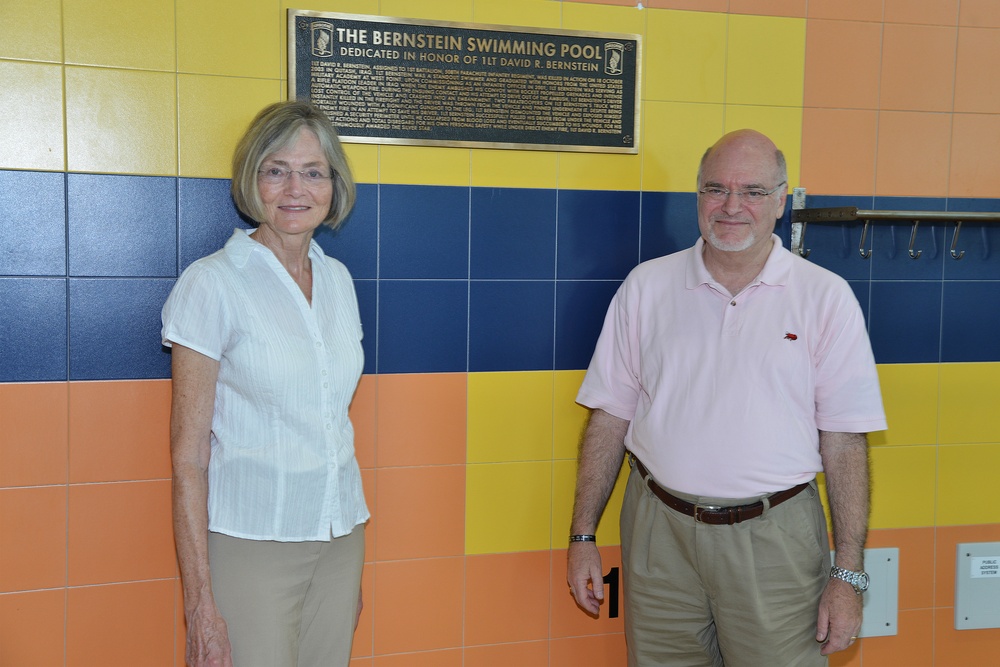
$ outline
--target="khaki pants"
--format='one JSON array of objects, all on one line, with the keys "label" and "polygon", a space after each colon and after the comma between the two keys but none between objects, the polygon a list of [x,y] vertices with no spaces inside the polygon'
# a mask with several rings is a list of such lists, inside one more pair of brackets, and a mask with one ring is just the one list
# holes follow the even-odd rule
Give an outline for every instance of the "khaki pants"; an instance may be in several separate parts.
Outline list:
[{"label": "khaki pants", "polygon": [[210,532],[208,547],[213,590],[216,602],[227,624],[233,655],[234,667],[265,667],[348,666],[350,656],[364,555],[364,525],[358,525],[350,534],[324,542],[282,542],[247,540]]},{"label": "khaki pants", "polygon": [[[629,667],[759,667],[824,666],[828,663],[815,639],[818,603],[828,578],[830,563],[826,524],[815,484],[757,518],[730,526],[705,525],[662,504],[633,468],[629,478],[621,514],[621,533],[625,602],[625,625]],[[725,500],[674,494],[691,502],[726,506],[755,502],[758,498]]]}]

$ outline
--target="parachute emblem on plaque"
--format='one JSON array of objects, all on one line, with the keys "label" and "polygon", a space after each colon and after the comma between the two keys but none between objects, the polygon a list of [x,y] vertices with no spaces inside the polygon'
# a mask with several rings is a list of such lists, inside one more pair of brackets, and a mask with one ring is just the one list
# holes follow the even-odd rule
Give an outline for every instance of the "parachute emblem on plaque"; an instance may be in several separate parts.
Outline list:
[{"label": "parachute emblem on plaque", "polygon": [[604,47],[605,51],[605,57],[604,70],[605,74],[613,76],[621,75],[623,72],[623,65],[622,65],[624,45],[618,42],[607,42]]},{"label": "parachute emblem on plaque", "polygon": [[328,57],[333,55],[333,50],[332,46],[333,38],[333,24],[326,22],[312,22],[311,30],[312,54],[317,57]]}]

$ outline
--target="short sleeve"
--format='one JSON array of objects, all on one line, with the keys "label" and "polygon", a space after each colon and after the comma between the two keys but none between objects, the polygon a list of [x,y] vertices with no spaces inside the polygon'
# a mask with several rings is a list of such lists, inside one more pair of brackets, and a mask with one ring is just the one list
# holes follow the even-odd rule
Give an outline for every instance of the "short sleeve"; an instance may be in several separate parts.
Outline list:
[{"label": "short sleeve", "polygon": [[163,345],[169,347],[176,343],[187,347],[216,360],[221,359],[229,334],[229,321],[224,280],[214,271],[195,263],[186,269],[178,280],[163,307],[161,316],[162,322],[161,338]]}]

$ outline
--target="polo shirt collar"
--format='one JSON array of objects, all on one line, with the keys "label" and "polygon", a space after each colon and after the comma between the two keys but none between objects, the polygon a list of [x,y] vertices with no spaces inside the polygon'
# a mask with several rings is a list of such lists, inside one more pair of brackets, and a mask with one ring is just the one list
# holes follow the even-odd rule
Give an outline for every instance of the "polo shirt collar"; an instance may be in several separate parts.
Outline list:
[{"label": "polo shirt collar", "polygon": [[[783,285],[787,284],[792,265],[792,255],[784,249],[780,237],[772,233],[773,245],[763,268],[752,284],[761,283],[771,285]],[[717,282],[712,276],[705,265],[703,256],[705,242],[704,237],[700,237],[690,251],[686,274],[686,289],[693,289],[701,285],[711,285]]]},{"label": "polo shirt collar", "polygon": [[[225,245],[223,250],[233,263],[239,268],[243,268],[249,260],[250,256],[256,251],[265,252],[274,256],[266,247],[252,239],[251,235],[257,230],[247,230],[236,228],[230,238]],[[322,254],[322,250],[316,241],[311,239],[309,252],[310,258],[315,259]]]}]

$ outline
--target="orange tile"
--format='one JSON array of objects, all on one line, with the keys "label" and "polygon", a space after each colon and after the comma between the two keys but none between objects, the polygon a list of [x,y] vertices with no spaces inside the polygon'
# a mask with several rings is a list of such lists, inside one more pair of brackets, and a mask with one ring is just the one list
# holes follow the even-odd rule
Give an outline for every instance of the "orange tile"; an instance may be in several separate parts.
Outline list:
[{"label": "orange tile", "polygon": [[67,481],[68,383],[0,383],[0,456],[0,487],[63,484]]},{"label": "orange tile", "polygon": [[92,667],[96,665],[141,665],[145,667],[168,666],[174,664],[173,579],[138,583],[70,588],[68,594],[66,636],[66,667]]},{"label": "orange tile", "polygon": [[164,479],[170,477],[169,426],[171,384],[169,380],[140,380],[134,381],[72,382],[69,388],[69,438],[70,482],[75,483],[145,479]]},{"label": "orange tile", "polygon": [[6,489],[0,490],[0,592],[19,591],[66,586],[66,542],[67,490],[65,486]]},{"label": "orange tile", "polygon": [[[955,603],[955,573],[958,544],[973,542],[991,542],[1000,541],[1000,524],[951,526],[937,528],[936,537],[935,606],[952,608]],[[954,628],[953,620],[948,626]],[[964,634],[972,631],[963,631]]]},{"label": "orange tile", "polygon": [[874,530],[870,531],[866,548],[899,548],[899,566],[898,607],[901,610],[932,608],[934,602],[935,544],[935,530],[931,528],[913,528],[909,529]]},{"label": "orange tile", "polygon": [[730,0],[729,14],[743,14],[799,18],[806,17],[807,0]]},{"label": "orange tile", "polygon": [[462,649],[452,649],[380,656],[375,656],[372,661],[372,667],[463,667]]},{"label": "orange tile", "polygon": [[603,572],[607,577],[613,568],[618,568],[618,617],[611,618],[611,592],[605,583],[605,601],[601,609],[599,618],[595,619],[577,605],[568,587],[566,561],[567,553],[566,549],[555,549],[551,551],[551,625],[550,636],[554,638],[588,635],[606,635],[624,632],[624,593],[621,581],[621,559],[620,546],[600,548]]},{"label": "orange tile", "polygon": [[465,496],[465,465],[427,466],[409,468],[381,468],[376,470],[376,502],[374,512],[376,561],[447,556],[459,556],[464,554]]},{"label": "orange tile", "polygon": [[355,454],[361,469],[373,468],[375,464],[376,418],[377,384],[377,375],[363,375],[360,381],[349,409],[349,415],[354,431]]},{"label": "orange tile", "polygon": [[812,18],[881,22],[883,14],[883,0],[810,0],[808,4],[807,17]]},{"label": "orange tile", "polygon": [[[366,504],[370,514],[374,515],[376,492],[376,475],[374,469],[361,469],[361,475],[362,483]],[[365,563],[372,562],[375,560],[375,547],[376,521],[374,516],[367,521],[365,532]]]},{"label": "orange tile", "polygon": [[603,667],[625,667],[627,663],[627,655],[624,634],[599,635],[561,639],[552,639],[550,646],[550,667],[580,667],[580,665],[599,665]]},{"label": "orange tile", "polygon": [[983,66],[987,63],[1000,63],[1000,28],[966,28],[959,28],[956,71],[954,108],[956,112],[1000,113],[1000,74],[995,67]]},{"label": "orange tile", "polygon": [[373,619],[374,583],[374,567],[370,564],[366,564],[363,570],[361,587],[364,606],[354,635],[352,649],[352,658],[371,656],[373,652],[373,636],[374,632]]},{"label": "orange tile", "polygon": [[956,26],[958,19],[959,0],[884,0],[884,22],[889,23],[901,23],[920,24],[940,26]]},{"label": "orange tile", "polygon": [[28,665],[64,665],[66,591],[61,589],[0,595],[0,664],[5,666]]},{"label": "orange tile", "polygon": [[[465,576],[465,645],[483,645],[544,639],[548,637],[549,613],[550,551],[513,553],[471,556],[466,559]],[[498,582],[508,582],[511,584],[498,586]]]},{"label": "orange tile", "polygon": [[836,109],[877,109],[879,102],[879,88],[882,24],[851,21],[810,19],[807,23],[804,80],[804,107],[826,107]]},{"label": "orange tile", "polygon": [[959,25],[964,26],[987,27],[991,27],[995,28],[1000,27],[1000,4],[993,0],[962,0],[960,4]]},{"label": "orange tile", "polygon": [[351,658],[349,665],[351,667],[373,667],[373,661],[371,657],[365,657],[363,658]]},{"label": "orange tile", "polygon": [[69,582],[70,586],[176,577],[176,564],[172,531],[170,481],[142,482],[71,486],[69,494]]},{"label": "orange tile", "polygon": [[729,0],[649,0],[643,3],[646,8],[653,9],[667,9],[684,10],[718,12],[727,13],[729,5]]},{"label": "orange tile", "polygon": [[467,374],[408,374],[383,375],[379,377],[377,419],[378,429],[377,466],[394,466],[465,463],[466,445]]},{"label": "orange tile", "polygon": [[884,29],[881,68],[881,82],[880,105],[882,109],[909,111],[951,111],[952,107],[957,35],[957,28],[916,25],[901,25],[885,24]]},{"label": "orange tile", "polygon": [[875,189],[875,177],[878,112],[871,110],[804,108],[802,114],[802,136],[801,181],[810,194],[855,195],[873,196]]},{"label": "orange tile", "polygon": [[524,667],[549,667],[549,641],[540,641],[538,642],[521,642],[517,643],[466,647],[464,667],[496,667],[502,665]]},{"label": "orange tile", "polygon": [[828,663],[829,667],[861,667],[862,663],[861,658],[864,640],[859,640],[848,648],[834,654],[830,655]]},{"label": "orange tile", "polygon": [[954,626],[954,610],[950,608],[937,608],[935,613],[933,659],[935,667],[994,667],[999,663],[1000,629],[956,630]]},{"label": "orange tile", "polygon": [[995,197],[999,194],[997,176],[1000,171],[1000,114],[954,114],[952,120],[951,165],[949,175],[948,197]]},{"label": "orange tile", "polygon": [[898,665],[908,667],[933,667],[934,613],[932,609],[917,609],[898,611],[897,635],[884,637],[872,637],[861,640],[863,663],[866,667],[881,665]]},{"label": "orange tile", "polygon": [[464,568],[464,557],[375,563],[374,624],[375,629],[374,652],[376,656],[460,647],[462,643],[462,611]]},{"label": "orange tile", "polygon": [[879,112],[878,141],[876,164],[876,195],[941,197],[947,194],[948,161],[951,133],[951,117],[947,114],[900,112],[884,112]]}]

